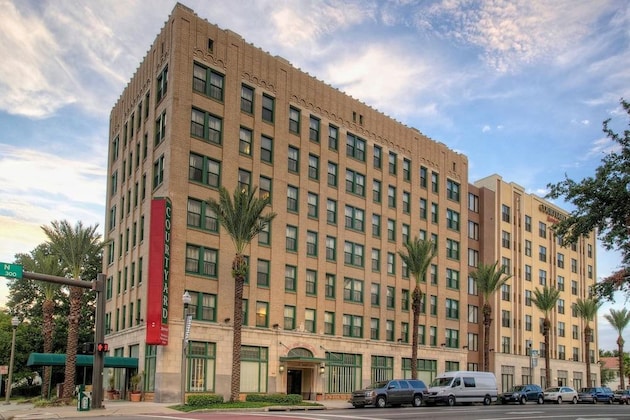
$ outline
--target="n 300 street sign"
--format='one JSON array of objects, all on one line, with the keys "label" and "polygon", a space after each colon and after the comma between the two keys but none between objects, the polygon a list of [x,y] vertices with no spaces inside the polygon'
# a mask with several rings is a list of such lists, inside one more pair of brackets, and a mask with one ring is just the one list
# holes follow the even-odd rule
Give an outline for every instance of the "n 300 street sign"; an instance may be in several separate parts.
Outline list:
[{"label": "n 300 street sign", "polygon": [[17,279],[22,279],[23,275],[23,266],[16,264],[12,264],[0,262],[0,276]]}]

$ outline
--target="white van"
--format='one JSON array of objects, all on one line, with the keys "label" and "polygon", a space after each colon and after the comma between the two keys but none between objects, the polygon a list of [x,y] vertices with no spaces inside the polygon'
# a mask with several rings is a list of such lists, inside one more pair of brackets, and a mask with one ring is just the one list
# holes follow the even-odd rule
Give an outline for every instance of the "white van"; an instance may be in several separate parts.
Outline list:
[{"label": "white van", "polygon": [[425,397],[425,402],[430,405],[437,403],[445,403],[452,406],[458,403],[467,403],[482,402],[485,406],[497,401],[498,392],[495,375],[489,372],[469,371],[453,371],[439,374],[430,384]]}]

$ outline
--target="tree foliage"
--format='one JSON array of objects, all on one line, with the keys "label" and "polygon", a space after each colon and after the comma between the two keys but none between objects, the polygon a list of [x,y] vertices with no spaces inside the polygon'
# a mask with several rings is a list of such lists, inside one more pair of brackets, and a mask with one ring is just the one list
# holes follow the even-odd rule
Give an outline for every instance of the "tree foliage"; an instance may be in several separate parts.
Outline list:
[{"label": "tree foliage", "polygon": [[[565,175],[565,179],[555,184],[548,184],[549,191],[547,198],[555,199],[562,198],[576,207],[566,219],[560,221],[554,225],[554,230],[562,239],[564,245],[574,244],[583,236],[589,236],[595,231],[607,250],[619,250],[622,255],[624,268],[622,276],[624,280],[619,284],[598,287],[598,294],[608,299],[612,299],[612,291],[627,287],[630,261],[630,130],[625,129],[621,135],[610,127],[611,119],[603,121],[603,131],[614,144],[613,151],[603,156],[600,166],[596,168],[594,175],[577,182]],[[630,103],[621,99],[621,106],[630,119]]]}]

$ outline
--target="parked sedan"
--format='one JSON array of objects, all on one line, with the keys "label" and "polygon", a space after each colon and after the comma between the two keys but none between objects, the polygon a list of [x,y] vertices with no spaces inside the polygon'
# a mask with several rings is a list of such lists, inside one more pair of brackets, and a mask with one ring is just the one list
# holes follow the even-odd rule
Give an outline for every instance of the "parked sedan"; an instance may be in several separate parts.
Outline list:
[{"label": "parked sedan", "polygon": [[578,394],[578,398],[579,402],[584,403],[590,403],[595,404],[599,402],[604,402],[610,404],[613,402],[614,394],[609,389],[602,387],[587,387],[585,388],[581,388]]},{"label": "parked sedan", "polygon": [[553,387],[547,388],[544,392],[544,401],[557,402],[555,403],[560,404],[563,402],[571,402],[576,405],[578,401],[578,394],[576,390],[570,387],[566,386],[560,387]]},{"label": "parked sedan", "polygon": [[626,404],[626,405],[630,404],[630,390],[619,390],[614,392],[613,401],[614,402],[621,404]]}]

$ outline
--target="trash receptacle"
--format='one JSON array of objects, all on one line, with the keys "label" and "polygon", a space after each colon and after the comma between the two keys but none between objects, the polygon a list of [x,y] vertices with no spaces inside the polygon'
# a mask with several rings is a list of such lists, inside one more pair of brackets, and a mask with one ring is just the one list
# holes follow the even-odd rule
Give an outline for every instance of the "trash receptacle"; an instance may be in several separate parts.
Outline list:
[{"label": "trash receptacle", "polygon": [[77,404],[77,410],[80,411],[89,411],[90,409],[91,398],[90,397],[85,391],[85,389],[84,385],[80,385],[79,388]]}]

